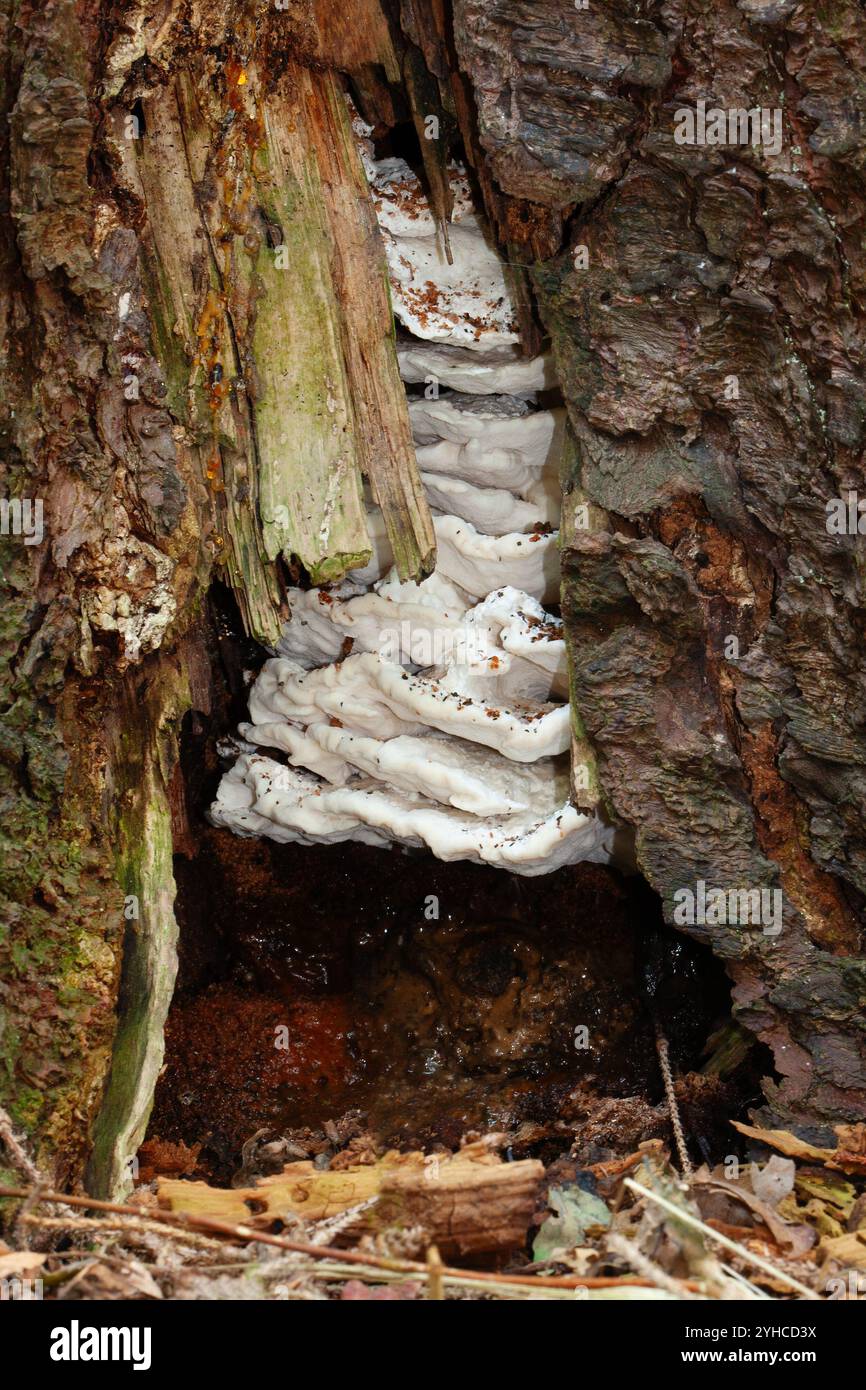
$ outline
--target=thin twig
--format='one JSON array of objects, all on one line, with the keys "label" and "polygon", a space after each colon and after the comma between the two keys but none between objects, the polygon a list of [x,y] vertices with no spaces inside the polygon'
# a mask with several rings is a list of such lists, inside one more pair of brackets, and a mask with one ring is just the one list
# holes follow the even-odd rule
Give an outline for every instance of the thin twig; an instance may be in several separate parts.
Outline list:
[{"label": "thin twig", "polygon": [[[485,1275],[481,1272],[464,1271],[457,1273],[442,1273],[442,1282],[444,1290],[463,1290],[513,1299],[531,1298],[541,1288],[545,1297],[554,1300],[574,1301],[576,1289],[592,1287],[590,1282],[583,1280],[562,1287],[554,1286],[541,1279],[528,1279],[522,1284],[511,1282],[512,1276]],[[328,1261],[308,1270],[306,1277],[331,1282],[352,1278],[374,1283],[398,1282],[402,1276],[372,1267],[344,1266]],[[645,1287],[644,1281],[611,1279],[605,1287]]]},{"label": "thin twig", "polygon": [[42,1227],[75,1231],[87,1231],[96,1234],[100,1231],[119,1231],[142,1232],[182,1240],[193,1248],[225,1251],[225,1241],[191,1230],[181,1230],[168,1227],[163,1223],[145,1218],[118,1215],[95,1218],[69,1216],[65,1217],[48,1217],[28,1212],[23,1219],[25,1223]]},{"label": "thin twig", "polygon": [[701,1233],[779,1281],[784,1283],[805,1298],[814,1301],[821,1301],[819,1295],[767,1260],[751,1252],[747,1248],[728,1238],[682,1208],[630,1178],[624,1178],[624,1184],[632,1191],[660,1206],[679,1221]]},{"label": "thin twig", "polygon": [[25,1176],[32,1185],[31,1194],[22,1207],[17,1210],[12,1220],[10,1234],[14,1243],[24,1245],[28,1244],[22,1228],[26,1214],[32,1206],[37,1203],[39,1190],[47,1189],[50,1185],[26,1150],[24,1141],[16,1132],[11,1115],[0,1105],[0,1142],[5,1148],[14,1167]]},{"label": "thin twig", "polygon": [[11,1118],[6,1110],[0,1105],[0,1141],[4,1146],[15,1168],[23,1174],[33,1186],[47,1186],[45,1178],[27,1152],[22,1139],[17,1135]]},{"label": "thin twig", "polygon": [[[333,1259],[343,1264],[374,1266],[396,1273],[419,1275],[426,1278],[429,1269],[426,1263],[328,1247],[289,1239],[245,1226],[232,1224],[202,1215],[151,1210],[146,1218],[142,1218],[140,1208],[83,1196],[74,1196],[43,1190],[39,1195],[40,1201],[145,1219],[182,1231],[201,1230],[230,1238],[238,1243],[255,1242],[310,1256],[315,1259]],[[573,1289],[577,1287],[612,1288],[625,1284],[642,1287],[652,1282],[639,1278],[555,1276],[549,1277],[512,1275],[506,1276],[473,1270],[473,1282],[504,1284],[519,1287]],[[0,1197],[27,1199],[31,1194],[30,1189],[0,1185]],[[442,1266],[443,1277],[464,1280],[466,1272],[457,1268]]]},{"label": "thin twig", "polygon": [[682,1282],[670,1275],[649,1257],[641,1251],[635,1243],[619,1233],[611,1233],[607,1238],[607,1248],[613,1253],[619,1255],[628,1262],[635,1271],[654,1283],[660,1288],[684,1300],[699,1301],[702,1296],[693,1293],[683,1286]]},{"label": "thin twig", "polygon": [[327,1245],[333,1238],[352,1225],[361,1214],[375,1205],[378,1200],[378,1193],[334,1216],[324,1219],[318,1223],[311,1237],[313,1243],[319,1245]]},{"label": "thin twig", "polygon": [[655,1024],[656,1048],[667,1100],[670,1118],[682,1172],[687,1179],[692,1179],[693,1169],[688,1152],[678,1104],[675,1093],[673,1076],[670,1062],[668,1041],[656,1019]]},{"label": "thin twig", "polygon": [[427,1279],[427,1300],[440,1301],[444,1299],[443,1280],[442,1276],[443,1266],[438,1249],[434,1244],[428,1248],[427,1257],[428,1274]]},{"label": "thin twig", "polygon": [[766,1301],[770,1300],[770,1295],[747,1278],[742,1272],[737,1270],[733,1265],[719,1262],[724,1274],[746,1290],[752,1298]]}]

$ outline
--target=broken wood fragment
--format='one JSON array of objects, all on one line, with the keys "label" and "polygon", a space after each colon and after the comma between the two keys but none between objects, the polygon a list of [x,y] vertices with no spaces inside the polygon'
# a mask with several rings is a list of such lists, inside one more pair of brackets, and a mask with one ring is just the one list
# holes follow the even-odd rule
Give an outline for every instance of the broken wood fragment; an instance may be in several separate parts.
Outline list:
[{"label": "broken wood fragment", "polygon": [[317,163],[306,103],[320,78],[297,68],[263,109],[263,141],[257,158],[256,194],[266,229],[255,254],[252,270],[261,289],[256,303],[251,345],[257,378],[253,408],[260,467],[260,508],[265,549],[270,559],[299,560],[316,584],[339,579],[347,570],[365,565],[370,557],[350,387],[342,351],[340,306],[333,280],[321,172]]},{"label": "broken wood fragment", "polygon": [[250,635],[270,645],[277,640],[285,613],[277,574],[265,552],[258,515],[259,485],[249,401],[244,383],[244,364],[239,351],[243,337],[230,290],[238,281],[232,273],[233,254],[222,234],[225,221],[218,182],[208,176],[215,139],[190,74],[182,73],[171,87],[158,89],[144,106],[148,139],[140,141],[136,170],[151,216],[142,238],[142,260],[153,320],[157,354],[166,377],[169,405],[197,439],[200,473],[210,489],[218,519],[215,545]]},{"label": "broken wood fragment", "polygon": [[326,74],[311,81],[307,96],[309,123],[322,180],[323,198],[333,249],[333,276],[341,314],[341,341],[352,405],[359,465],[371,485],[374,500],[381,509],[400,579],[424,578],[435,566],[436,543],[431,515],[421,479],[411,434],[406,397],[397,362],[394,324],[384,250],[368,185],[352,130],[343,89],[334,74]]},{"label": "broken wood fragment", "polygon": [[419,50],[409,43],[406,49],[403,62],[403,79],[422,156],[432,209],[438,225],[448,263],[454,264],[448,230],[452,214],[454,201],[449,174],[449,149],[448,130],[454,123],[441,104],[439,86],[429,72]]},{"label": "broken wood fragment", "polygon": [[379,1200],[347,1229],[354,1235],[394,1227],[420,1227],[441,1252],[463,1255],[513,1249],[523,1244],[532,1218],[543,1165],[533,1159],[504,1164],[497,1157],[471,1149],[450,1157],[389,1153],[376,1163],[323,1172],[306,1160],[288,1164],[279,1175],[263,1178],[256,1186],[222,1190],[201,1182],[157,1178],[156,1189],[160,1205],[174,1212],[240,1222],[265,1230],[274,1220],[290,1212],[312,1222],[328,1219],[374,1198]]},{"label": "broken wood fragment", "polygon": [[422,1227],[444,1253],[459,1257],[515,1248],[523,1244],[531,1222],[539,1184],[545,1172],[542,1163],[532,1160],[504,1163],[459,1155],[420,1170],[409,1166],[391,1169],[382,1179],[379,1201],[370,1216],[379,1226]]},{"label": "broken wood fragment", "polygon": [[325,66],[352,73],[359,68],[381,65],[388,83],[400,84],[400,66],[393,39],[381,0],[353,0],[350,5],[343,0],[314,0],[318,45],[317,57]]}]

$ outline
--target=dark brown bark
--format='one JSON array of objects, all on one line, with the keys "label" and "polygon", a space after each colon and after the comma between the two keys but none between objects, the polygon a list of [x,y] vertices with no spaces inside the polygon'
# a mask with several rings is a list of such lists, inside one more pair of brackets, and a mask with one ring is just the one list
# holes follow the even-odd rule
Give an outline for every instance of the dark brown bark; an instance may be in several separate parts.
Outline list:
[{"label": "dark brown bark", "polygon": [[[186,712],[210,707],[210,670],[202,648],[203,600],[213,577],[232,586],[249,635],[265,642],[278,636],[290,570],[333,579],[370,554],[360,486],[365,475],[383,512],[399,568],[406,576],[426,573],[433,561],[433,532],[415,461],[396,360],[383,254],[339,78],[322,48],[312,2],[262,12],[246,0],[154,6],[60,0],[38,5],[8,1],[1,7],[5,56],[1,311],[3,315],[6,495],[43,505],[45,534],[38,545],[15,533],[4,537],[3,798],[7,810],[0,1096],[63,1178],[77,1175],[92,1144],[91,1187],[116,1188],[142,1135],[162,1054],[162,1030],[176,972],[171,829],[184,828],[177,775],[180,724]],[[368,45],[389,32],[383,16],[363,33]]]},{"label": "dark brown bark", "polygon": [[[475,88],[481,147],[502,191],[571,213],[562,253],[532,269],[541,315],[552,337],[577,446],[563,485],[589,506],[589,522],[564,537],[564,603],[571,633],[574,701],[598,756],[601,782],[613,812],[636,828],[638,861],[672,913],[676,890],[698,884],[781,889],[785,927],[775,938],[742,924],[694,927],[730,965],[739,1017],[772,1046],[782,1083],[765,1087],[773,1108],[786,1119],[860,1117],[866,1113],[865,967],[861,952],[864,888],[863,537],[828,535],[826,503],[864,485],[864,183],[866,22],[860,6],[780,0],[640,5],[595,3],[579,14],[564,0],[488,5],[456,0],[457,50]],[[710,107],[783,110],[782,149],[691,147],[674,142],[676,112],[704,98]],[[579,246],[587,247],[587,269],[574,261]]]}]

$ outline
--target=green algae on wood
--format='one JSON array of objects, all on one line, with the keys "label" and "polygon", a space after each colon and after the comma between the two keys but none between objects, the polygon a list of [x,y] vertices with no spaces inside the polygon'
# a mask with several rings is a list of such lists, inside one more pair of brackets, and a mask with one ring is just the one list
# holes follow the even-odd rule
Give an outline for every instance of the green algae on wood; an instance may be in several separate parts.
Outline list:
[{"label": "green algae on wood", "polygon": [[60,610],[49,611],[41,627],[34,628],[35,604],[29,558],[11,539],[0,546],[0,744],[0,802],[4,808],[0,833],[0,1101],[29,1139],[38,1162],[58,1182],[65,1182],[81,1165],[88,1140],[87,1125],[107,1068],[113,1028],[123,898],[103,857],[99,831],[98,788],[89,783],[88,721],[69,712],[72,684],[62,685],[74,631]]},{"label": "green algae on wood", "polygon": [[129,689],[114,759],[116,781],[112,811],[115,824],[117,873],[124,890],[125,939],[118,1005],[119,1016],[108,1083],[95,1126],[86,1186],[93,1196],[121,1196],[132,1186],[132,1160],[143,1139],[164,1051],[164,1026],[173,992],[177,967],[172,828],[168,786],[177,758],[180,721],[191,700],[183,663],[178,655],[160,655],[142,708]]},{"label": "green algae on wood", "polygon": [[[260,245],[254,268],[261,288],[252,335],[252,353],[257,377],[253,409],[259,457],[260,509],[265,550],[270,559],[282,554],[288,562],[298,559],[316,584],[340,578],[347,570],[367,564],[372,552],[367,530],[352,401],[342,350],[340,305],[332,275],[321,178],[299,100],[283,90],[264,105],[264,143],[255,190],[270,233]],[[298,84],[310,81],[306,73],[298,73]]]},{"label": "green algae on wood", "polygon": [[323,195],[331,232],[333,276],[340,297],[342,343],[349,383],[361,469],[370,482],[374,499],[381,509],[400,579],[423,578],[435,568],[435,533],[414,450],[405,394],[397,363],[394,324],[384,251],[367,182],[353,135],[343,89],[332,74],[310,75],[307,93],[309,123],[322,176]]},{"label": "green algae on wood", "polygon": [[[169,401],[176,416],[191,428],[198,442],[201,473],[216,489],[212,495],[217,527],[217,554],[233,590],[248,634],[269,646],[277,641],[284,617],[279,577],[265,552],[258,517],[256,455],[243,369],[225,298],[226,290],[220,235],[223,212],[202,191],[214,140],[190,77],[183,73],[172,87],[156,92],[145,107],[147,137],[140,142],[137,171],[151,216],[142,240],[142,259],[159,360],[166,374]],[[211,386],[218,369],[222,389]]]},{"label": "green algae on wood", "polygon": [[[147,99],[144,138],[137,142],[136,176],[146,205],[154,210],[143,235],[143,262],[157,345],[173,410],[196,434],[207,479],[217,470],[216,528],[225,534],[224,565],[251,635],[272,645],[283,617],[275,558],[301,563],[315,583],[328,582],[367,562],[371,554],[361,478],[366,475],[383,516],[400,577],[424,577],[435,564],[435,538],[414,452],[397,362],[384,252],[341,86],[333,75],[291,70],[277,91],[263,96],[256,66],[232,62],[223,71],[218,94],[185,73]],[[227,105],[233,120],[219,120]]]}]

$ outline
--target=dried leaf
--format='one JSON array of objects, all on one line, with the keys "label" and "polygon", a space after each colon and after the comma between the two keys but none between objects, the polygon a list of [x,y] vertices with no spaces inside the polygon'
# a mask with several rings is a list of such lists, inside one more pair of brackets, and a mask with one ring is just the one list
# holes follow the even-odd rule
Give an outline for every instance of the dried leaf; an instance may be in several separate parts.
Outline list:
[{"label": "dried leaf", "polygon": [[819,1162],[840,1171],[866,1175],[866,1125],[861,1124],[833,1126],[840,1142],[836,1149],[828,1149],[812,1145],[783,1130],[773,1130],[750,1126],[738,1121],[732,1121],[733,1126],[745,1135],[778,1150],[790,1157]]},{"label": "dried leaf", "polygon": [[142,1144],[138,1151],[139,1171],[139,1180],[142,1184],[151,1182],[156,1176],[166,1176],[179,1177],[192,1174],[195,1170],[202,1144],[198,1143],[188,1146],[181,1142],[175,1143],[162,1140],[157,1137]]},{"label": "dried leaf", "polygon": [[796,1167],[793,1161],[774,1154],[763,1167],[752,1162],[749,1170],[752,1190],[758,1199],[774,1207],[793,1190],[796,1173]]},{"label": "dried leaf", "polygon": [[63,1286],[61,1297],[65,1299],[81,1299],[105,1301],[115,1301],[139,1298],[162,1299],[162,1291],[144,1264],[139,1260],[131,1258],[116,1266],[106,1264],[95,1258]]},{"label": "dried leaf", "polygon": [[856,1189],[853,1184],[831,1174],[799,1172],[795,1181],[795,1189],[798,1194],[817,1199],[822,1203],[827,1203],[836,1208],[846,1217],[854,1206],[857,1195]]},{"label": "dried leaf", "polygon": [[542,1224],[533,1244],[533,1257],[535,1261],[542,1262],[555,1259],[557,1252],[568,1252],[584,1243],[587,1231],[593,1227],[607,1228],[611,1222],[611,1213],[604,1200],[575,1184],[564,1187],[554,1187],[550,1189],[547,1200],[555,1215],[548,1216]]},{"label": "dried leaf", "polygon": [[854,1232],[866,1231],[866,1193],[863,1193],[854,1201],[848,1214],[846,1225],[847,1231]]},{"label": "dried leaf", "polygon": [[748,1125],[738,1121],[732,1121],[733,1126],[741,1133],[783,1153],[792,1158],[807,1159],[811,1161],[825,1162],[835,1156],[835,1151],[808,1144],[787,1131],[765,1129]]},{"label": "dried leaf", "polygon": [[22,1275],[41,1268],[47,1257],[44,1253],[23,1250],[0,1254],[0,1279],[11,1278],[17,1275]]},{"label": "dried leaf", "polygon": [[822,1239],[819,1248],[819,1254],[824,1259],[832,1259],[842,1266],[862,1269],[866,1269],[866,1238],[863,1233],[848,1233],[836,1238]]},{"label": "dried leaf", "polygon": [[844,1228],[839,1218],[839,1212],[816,1198],[811,1199],[803,1206],[799,1206],[793,1197],[781,1203],[779,1210],[781,1215],[792,1221],[807,1221],[822,1237],[835,1238],[844,1234]]},{"label": "dried leaf", "polygon": [[815,1232],[807,1225],[788,1225],[779,1215],[772,1205],[761,1200],[743,1184],[710,1176],[705,1178],[697,1174],[694,1181],[697,1188],[708,1187],[726,1192],[732,1199],[749,1209],[767,1228],[778,1246],[790,1254],[801,1255],[815,1244]]},{"label": "dried leaf", "polygon": [[837,1167],[847,1172],[866,1175],[866,1123],[833,1126],[840,1142],[832,1166]]}]

